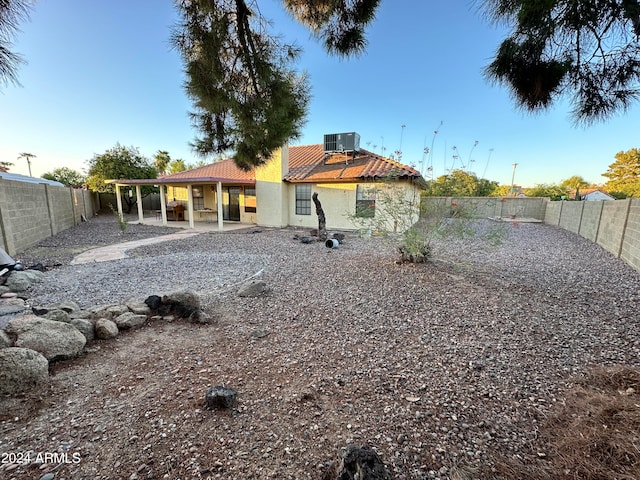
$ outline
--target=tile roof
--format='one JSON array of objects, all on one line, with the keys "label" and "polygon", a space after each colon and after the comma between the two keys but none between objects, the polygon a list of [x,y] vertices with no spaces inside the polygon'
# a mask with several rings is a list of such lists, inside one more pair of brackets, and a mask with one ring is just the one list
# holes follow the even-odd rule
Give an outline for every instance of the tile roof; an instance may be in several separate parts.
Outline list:
[{"label": "tile roof", "polygon": [[362,149],[354,155],[343,153],[325,154],[322,144],[303,146],[293,146],[289,148],[289,172],[283,179],[289,182],[323,183],[336,182],[348,182],[379,179],[387,177],[407,178],[413,178],[417,179],[421,177],[420,173],[413,168]]},{"label": "tile roof", "polygon": [[[322,144],[289,147],[289,173],[284,177],[284,181],[295,183],[320,183],[351,182],[389,178],[417,179],[421,178],[420,172],[413,168],[362,149],[354,155],[342,153],[325,154]],[[113,180],[109,183],[130,184],[163,184],[221,182],[229,183],[250,184],[255,184],[255,170],[245,171],[237,167],[232,158],[186,171],[160,177],[156,179],[120,180]]]}]

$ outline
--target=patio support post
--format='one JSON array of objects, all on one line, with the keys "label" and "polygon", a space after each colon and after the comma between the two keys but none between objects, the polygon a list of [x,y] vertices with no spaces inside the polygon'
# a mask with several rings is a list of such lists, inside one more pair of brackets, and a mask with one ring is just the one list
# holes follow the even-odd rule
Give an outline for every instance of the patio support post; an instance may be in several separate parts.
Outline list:
[{"label": "patio support post", "polygon": [[120,185],[116,184],[115,187],[115,191],[117,206],[117,211],[121,218],[123,218],[123,211],[121,195],[120,189]]},{"label": "patio support post", "polygon": [[165,185],[160,184],[159,186],[160,192],[161,214],[162,219],[162,223],[165,227],[167,224],[167,213],[166,206],[165,189]]},{"label": "patio support post", "polygon": [[189,228],[193,229],[195,228],[194,221],[193,198],[193,193],[192,184],[187,184],[188,204],[189,226]]},{"label": "patio support post", "polygon": [[217,200],[217,212],[218,230],[223,231],[223,216],[222,193],[222,182],[218,181],[217,184],[216,198]]},{"label": "patio support post", "polygon": [[136,196],[138,213],[139,223],[142,224],[144,220],[141,191],[141,187],[140,185],[136,185]]}]

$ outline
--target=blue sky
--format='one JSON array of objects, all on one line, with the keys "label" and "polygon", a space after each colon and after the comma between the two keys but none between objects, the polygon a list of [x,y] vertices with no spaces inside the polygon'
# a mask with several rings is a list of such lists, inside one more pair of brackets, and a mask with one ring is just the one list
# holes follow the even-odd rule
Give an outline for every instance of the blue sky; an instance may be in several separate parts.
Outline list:
[{"label": "blue sky", "polygon": [[[617,152],[639,147],[640,105],[625,114],[588,128],[574,126],[569,116],[570,104],[564,99],[547,112],[533,115],[517,110],[506,88],[487,83],[482,74],[506,30],[489,24],[471,0],[429,2],[412,0],[383,0],[378,17],[369,30],[366,54],[347,60],[328,56],[304,28],[292,22],[276,0],[259,0],[262,13],[273,21],[274,31],[304,48],[298,67],[309,72],[313,96],[303,137],[291,145],[321,143],[324,134],[355,131],[361,135],[361,146],[380,153],[383,144],[387,155],[402,148],[403,162],[425,168],[431,163],[435,177],[462,165],[479,175],[509,185],[516,162],[515,183],[525,186],[558,182],[576,174],[599,184]],[[158,149],[189,162],[197,161],[188,144],[195,134],[187,115],[191,105],[182,88],[183,76],[181,59],[169,44],[170,27],[178,20],[171,0],[40,0],[15,40],[15,49],[29,62],[18,71],[22,86],[0,87],[0,160],[16,163],[11,172],[27,174],[26,160],[17,158],[21,152],[33,153],[32,170],[35,177],[62,165],[83,171],[89,159],[118,144],[138,147],[143,155],[151,158]],[[430,155],[423,155],[424,146],[432,147]]]}]

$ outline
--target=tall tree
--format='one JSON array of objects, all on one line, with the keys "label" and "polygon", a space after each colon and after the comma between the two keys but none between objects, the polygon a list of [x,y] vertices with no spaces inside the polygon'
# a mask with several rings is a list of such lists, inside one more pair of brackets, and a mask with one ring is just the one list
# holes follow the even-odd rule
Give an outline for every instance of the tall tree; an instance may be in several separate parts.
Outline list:
[{"label": "tall tree", "polygon": [[29,172],[29,176],[33,176],[31,174],[31,159],[36,157],[36,155],[29,153],[24,152],[19,154],[18,158],[25,158],[27,162]]},{"label": "tall tree", "polygon": [[[114,179],[134,179],[157,178],[157,169],[134,147],[125,147],[118,144],[100,155],[95,155],[88,163],[89,167],[87,181],[87,185],[90,190],[100,193],[115,193],[115,185],[105,183],[105,180]],[[137,202],[135,195],[127,195],[123,193],[122,198],[127,206],[127,214]],[[142,186],[141,190],[143,197],[157,191],[154,186]]]},{"label": "tall tree", "polygon": [[23,59],[17,54],[11,51],[12,47],[12,41],[18,29],[19,23],[27,19],[33,0],[0,0],[0,84],[6,85],[10,83],[17,84],[17,70],[19,65],[23,63]]},{"label": "tall tree", "polygon": [[[624,194],[627,197],[640,197],[640,149],[633,148],[625,152],[618,152],[615,156],[616,161],[610,165],[608,170],[603,175],[609,179],[606,184],[606,187],[610,193]],[[614,195],[618,197],[621,195]]]},{"label": "tall tree", "polygon": [[589,182],[585,181],[583,177],[575,175],[561,182],[561,186],[564,187],[569,188],[575,191],[574,200],[580,200],[580,188],[589,187]]},{"label": "tall tree", "polygon": [[57,181],[69,187],[79,187],[83,185],[86,179],[84,175],[80,172],[76,170],[71,169],[66,167],[55,168],[52,172],[48,172],[42,175],[42,178],[50,180]]},{"label": "tall tree", "polygon": [[154,161],[153,163],[158,172],[159,175],[165,175],[168,167],[171,161],[171,157],[167,151],[158,150],[154,156]]},{"label": "tall tree", "polygon": [[235,152],[235,162],[242,168],[249,169],[266,161],[274,151],[288,140],[300,136],[309,99],[309,86],[305,75],[297,74],[292,65],[300,51],[293,44],[285,44],[277,37],[269,33],[267,22],[260,14],[255,1],[235,0],[193,0],[175,2],[183,20],[173,33],[172,42],[182,55],[187,79],[185,83],[187,93],[195,105],[190,117],[201,135],[191,145],[201,155],[220,154],[231,150]]},{"label": "tall tree", "polygon": [[489,196],[498,186],[498,182],[492,181],[485,179],[478,179],[476,175],[462,170],[454,170],[449,174],[438,177],[435,181],[429,182],[427,189],[428,195],[433,196],[456,196],[460,197],[471,196]]},{"label": "tall tree", "polygon": [[180,172],[188,170],[189,168],[186,163],[183,159],[177,159],[171,161],[168,166],[168,170],[169,174],[179,173]]},{"label": "tall tree", "polygon": [[627,109],[631,103],[640,97],[640,3],[636,0],[485,0],[486,11],[495,21],[504,22],[512,28],[512,32],[499,46],[495,58],[485,71],[488,77],[509,87],[517,104],[527,110],[534,111],[546,108],[563,93],[572,93],[573,116],[577,123],[589,123],[599,119],[606,119],[618,111]]}]

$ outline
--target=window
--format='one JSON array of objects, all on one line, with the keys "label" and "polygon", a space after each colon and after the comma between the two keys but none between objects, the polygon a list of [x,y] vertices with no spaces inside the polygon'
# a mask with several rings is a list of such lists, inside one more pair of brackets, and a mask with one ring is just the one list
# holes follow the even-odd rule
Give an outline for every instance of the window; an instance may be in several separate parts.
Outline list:
[{"label": "window", "polygon": [[375,214],[375,210],[376,192],[375,187],[369,187],[362,185],[357,185],[356,196],[356,217],[365,218],[374,218]]},{"label": "window", "polygon": [[196,210],[203,210],[204,208],[204,198],[203,189],[200,187],[192,187],[193,205],[193,209]]},{"label": "window", "polygon": [[296,185],[295,188],[296,202],[296,206],[295,213],[298,215],[311,215],[311,184],[303,184],[301,185]]},{"label": "window", "polygon": [[244,187],[245,210],[246,213],[256,213],[256,191],[255,187]]}]

